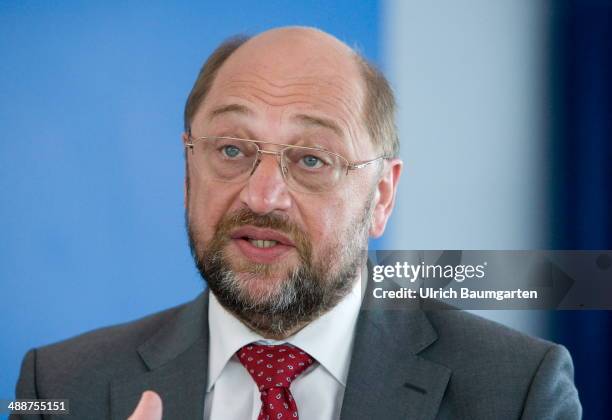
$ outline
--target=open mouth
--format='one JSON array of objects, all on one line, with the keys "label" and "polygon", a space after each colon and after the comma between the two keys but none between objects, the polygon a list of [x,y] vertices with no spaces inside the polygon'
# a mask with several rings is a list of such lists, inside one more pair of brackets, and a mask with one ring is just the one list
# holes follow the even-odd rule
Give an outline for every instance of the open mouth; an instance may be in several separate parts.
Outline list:
[{"label": "open mouth", "polygon": [[230,235],[232,241],[247,258],[258,263],[271,263],[277,261],[290,251],[295,248],[295,245],[289,237],[278,231],[266,228],[259,228],[251,226],[244,226],[233,231]]},{"label": "open mouth", "polygon": [[269,248],[278,245],[295,246],[292,240],[287,236],[279,231],[267,228],[261,228],[250,226],[243,226],[231,232],[230,237],[233,239],[239,239],[247,241],[254,246],[258,248]]}]

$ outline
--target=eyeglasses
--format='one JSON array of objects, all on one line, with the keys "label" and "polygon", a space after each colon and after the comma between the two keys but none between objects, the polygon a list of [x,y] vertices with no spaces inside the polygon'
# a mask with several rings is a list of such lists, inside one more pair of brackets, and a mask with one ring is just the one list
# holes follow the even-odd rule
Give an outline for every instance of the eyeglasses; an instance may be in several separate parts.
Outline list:
[{"label": "eyeglasses", "polygon": [[[184,145],[190,150],[194,167],[200,175],[220,181],[236,183],[244,182],[255,172],[264,154],[277,156],[283,178],[288,186],[295,191],[311,193],[319,193],[333,190],[350,170],[362,169],[388,157],[382,156],[366,161],[350,162],[341,155],[321,148],[282,144],[229,137],[221,137],[207,136],[195,138],[189,136],[189,142]],[[281,148],[277,151],[263,150],[261,145],[269,145]]]}]

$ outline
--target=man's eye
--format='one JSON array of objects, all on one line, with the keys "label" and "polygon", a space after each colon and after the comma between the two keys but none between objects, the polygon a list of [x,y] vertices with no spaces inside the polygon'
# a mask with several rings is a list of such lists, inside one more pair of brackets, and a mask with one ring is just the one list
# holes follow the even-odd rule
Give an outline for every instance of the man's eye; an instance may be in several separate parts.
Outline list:
[{"label": "man's eye", "polygon": [[307,155],[302,158],[302,162],[307,168],[312,169],[316,169],[321,167],[324,163],[322,160],[315,156],[311,155]]},{"label": "man's eye", "polygon": [[227,145],[222,147],[222,152],[226,157],[230,158],[234,158],[238,157],[241,153],[240,149],[237,147],[233,145]]}]

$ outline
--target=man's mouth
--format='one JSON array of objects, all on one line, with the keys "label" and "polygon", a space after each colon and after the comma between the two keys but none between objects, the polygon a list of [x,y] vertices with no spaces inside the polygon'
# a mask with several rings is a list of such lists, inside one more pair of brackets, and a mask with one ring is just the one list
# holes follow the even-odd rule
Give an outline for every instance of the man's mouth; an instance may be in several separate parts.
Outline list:
[{"label": "man's mouth", "polygon": [[241,239],[249,241],[250,243],[259,248],[266,248],[274,246],[278,244],[290,246],[295,246],[292,240],[284,234],[276,230],[265,228],[261,228],[250,226],[244,226],[233,230],[229,236],[233,239]]},{"label": "man's mouth", "polygon": [[295,244],[289,237],[278,231],[266,228],[259,228],[251,226],[243,226],[231,232],[230,237],[232,241],[247,258],[258,263],[271,263],[275,262],[291,250],[295,248]]}]

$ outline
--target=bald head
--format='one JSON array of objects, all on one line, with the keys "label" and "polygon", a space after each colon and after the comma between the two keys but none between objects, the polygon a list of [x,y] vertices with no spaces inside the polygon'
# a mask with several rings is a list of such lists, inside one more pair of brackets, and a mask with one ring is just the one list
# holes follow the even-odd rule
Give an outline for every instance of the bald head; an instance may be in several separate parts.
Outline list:
[{"label": "bald head", "polygon": [[256,36],[247,41],[230,56],[220,71],[220,75],[230,69],[253,73],[258,72],[276,78],[278,83],[300,77],[317,77],[330,83],[334,83],[342,79],[353,78],[353,82],[358,86],[363,84],[359,72],[353,51],[347,46],[332,36],[317,29],[298,27],[290,27],[270,30]]},{"label": "bald head", "polygon": [[204,65],[189,97],[185,111],[185,127],[187,132],[193,128],[194,116],[201,108],[205,99],[207,104],[211,101],[219,102],[221,96],[241,97],[246,102],[257,101],[271,107],[280,107],[292,102],[314,103],[323,114],[335,114],[338,127],[348,137],[365,136],[357,131],[362,128],[375,146],[387,156],[397,156],[398,145],[394,121],[394,101],[392,93],[384,77],[348,46],[331,35],[317,29],[304,27],[285,27],[269,30],[251,38],[239,37],[228,40],[215,50]]},{"label": "bald head", "polygon": [[303,49],[305,51],[310,51],[313,55],[330,53],[335,55],[344,56],[350,59],[354,53],[352,49],[332,35],[315,28],[296,26],[276,28],[261,33],[249,39],[244,46],[246,48],[252,46],[256,48],[280,48],[286,51]]},{"label": "bald head", "polygon": [[349,70],[357,70],[353,50],[333,36],[317,29],[302,27],[287,27],[266,31],[250,39],[236,51],[232,58],[248,59],[252,62],[259,62],[265,65],[274,66],[281,64],[297,72],[314,69],[336,72],[345,72]]}]

